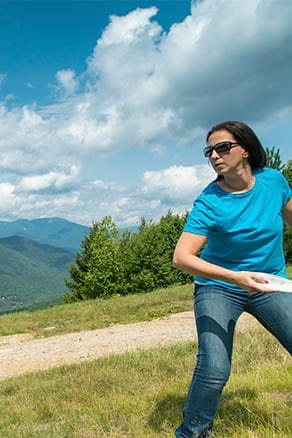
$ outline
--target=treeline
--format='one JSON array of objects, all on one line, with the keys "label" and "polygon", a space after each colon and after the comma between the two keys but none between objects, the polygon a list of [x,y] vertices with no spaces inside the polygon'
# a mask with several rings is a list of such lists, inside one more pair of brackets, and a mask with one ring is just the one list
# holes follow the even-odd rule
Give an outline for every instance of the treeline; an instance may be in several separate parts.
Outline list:
[{"label": "treeline", "polygon": [[[290,160],[285,164],[283,163],[281,158],[279,149],[273,148],[266,148],[266,153],[268,166],[276,169],[282,172],[291,187],[292,187],[292,160]],[[288,264],[292,264],[292,228],[288,228],[285,224],[284,231],[284,250],[286,262]]]},{"label": "treeline", "polygon": [[[76,256],[75,263],[69,266],[70,278],[65,281],[70,292],[65,295],[65,301],[70,302],[101,297],[105,298],[110,296],[149,292],[157,288],[164,288],[174,284],[185,284],[191,280],[191,276],[172,267],[172,260],[174,248],[183,228],[187,213],[180,216],[169,211],[166,216],[162,217],[158,223],[142,219],[137,231],[133,232],[129,230],[121,231],[109,215],[98,222],[93,223],[89,233],[82,241],[80,250]],[[283,166],[278,149],[267,149],[268,165],[281,171],[292,187],[292,160]],[[292,263],[292,229],[285,226],[284,233],[284,250],[287,263]]]},{"label": "treeline", "polygon": [[172,267],[172,259],[174,248],[182,230],[187,215],[176,215],[169,211],[158,223],[142,219],[138,230],[134,232],[127,230],[121,231],[110,216],[104,217],[101,221],[93,223],[89,233],[82,241],[80,251],[77,253],[75,263],[69,267],[70,279],[65,280],[67,286],[72,292],[65,294],[65,301],[70,302],[101,297],[105,298],[109,296],[148,292],[158,288],[163,288],[175,284],[185,284],[191,280],[191,276]]}]

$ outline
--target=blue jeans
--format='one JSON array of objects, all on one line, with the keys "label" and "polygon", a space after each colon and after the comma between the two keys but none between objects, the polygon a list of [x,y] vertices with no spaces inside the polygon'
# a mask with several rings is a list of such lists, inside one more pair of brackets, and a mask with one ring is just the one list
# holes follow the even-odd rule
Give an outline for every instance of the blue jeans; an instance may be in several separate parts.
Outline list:
[{"label": "blue jeans", "polygon": [[279,292],[271,293],[250,293],[243,291],[234,291],[218,286],[212,286],[196,285],[195,292],[195,313],[198,338],[198,347],[197,362],[188,394],[183,414],[183,423],[176,429],[175,436],[179,438],[211,437],[213,420],[217,411],[221,394],[230,374],[234,331],[237,320],[244,311],[253,315],[269,332],[273,334],[286,349],[292,354],[292,293]]}]

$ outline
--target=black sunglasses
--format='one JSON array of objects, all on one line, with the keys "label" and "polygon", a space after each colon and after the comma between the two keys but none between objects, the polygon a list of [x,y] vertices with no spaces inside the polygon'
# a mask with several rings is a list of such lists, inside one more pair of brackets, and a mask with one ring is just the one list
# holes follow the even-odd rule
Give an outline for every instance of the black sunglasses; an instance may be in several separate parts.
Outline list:
[{"label": "black sunglasses", "polygon": [[227,152],[236,145],[238,145],[240,144],[236,142],[224,141],[219,143],[218,143],[213,146],[208,146],[203,149],[203,152],[204,156],[208,158],[211,157],[214,149],[218,154],[222,153]]}]

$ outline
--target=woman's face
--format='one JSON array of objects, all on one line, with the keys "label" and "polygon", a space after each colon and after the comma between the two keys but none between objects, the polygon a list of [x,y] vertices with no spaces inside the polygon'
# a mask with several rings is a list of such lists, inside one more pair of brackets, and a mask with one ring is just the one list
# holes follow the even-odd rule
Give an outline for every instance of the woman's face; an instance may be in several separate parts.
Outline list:
[{"label": "woman's face", "polygon": [[212,133],[208,140],[208,146],[213,147],[219,143],[227,141],[233,143],[229,151],[224,152],[220,152],[213,149],[209,159],[212,166],[218,175],[224,176],[225,174],[237,171],[248,165],[248,152],[239,144],[237,142],[233,135],[229,131],[225,130],[220,130]]}]

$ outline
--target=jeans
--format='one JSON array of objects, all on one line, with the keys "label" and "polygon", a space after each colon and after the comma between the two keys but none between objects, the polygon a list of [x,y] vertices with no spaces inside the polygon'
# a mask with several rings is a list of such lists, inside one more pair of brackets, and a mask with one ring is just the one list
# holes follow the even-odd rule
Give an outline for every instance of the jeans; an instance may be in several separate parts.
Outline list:
[{"label": "jeans", "polygon": [[197,363],[189,390],[183,414],[183,422],[174,433],[177,438],[211,437],[213,420],[217,411],[222,391],[230,375],[234,331],[237,320],[244,311],[254,316],[268,331],[273,334],[286,349],[292,354],[292,293],[279,292],[269,293],[250,293],[243,291],[236,291],[218,286],[195,285],[195,312],[198,341]]}]

